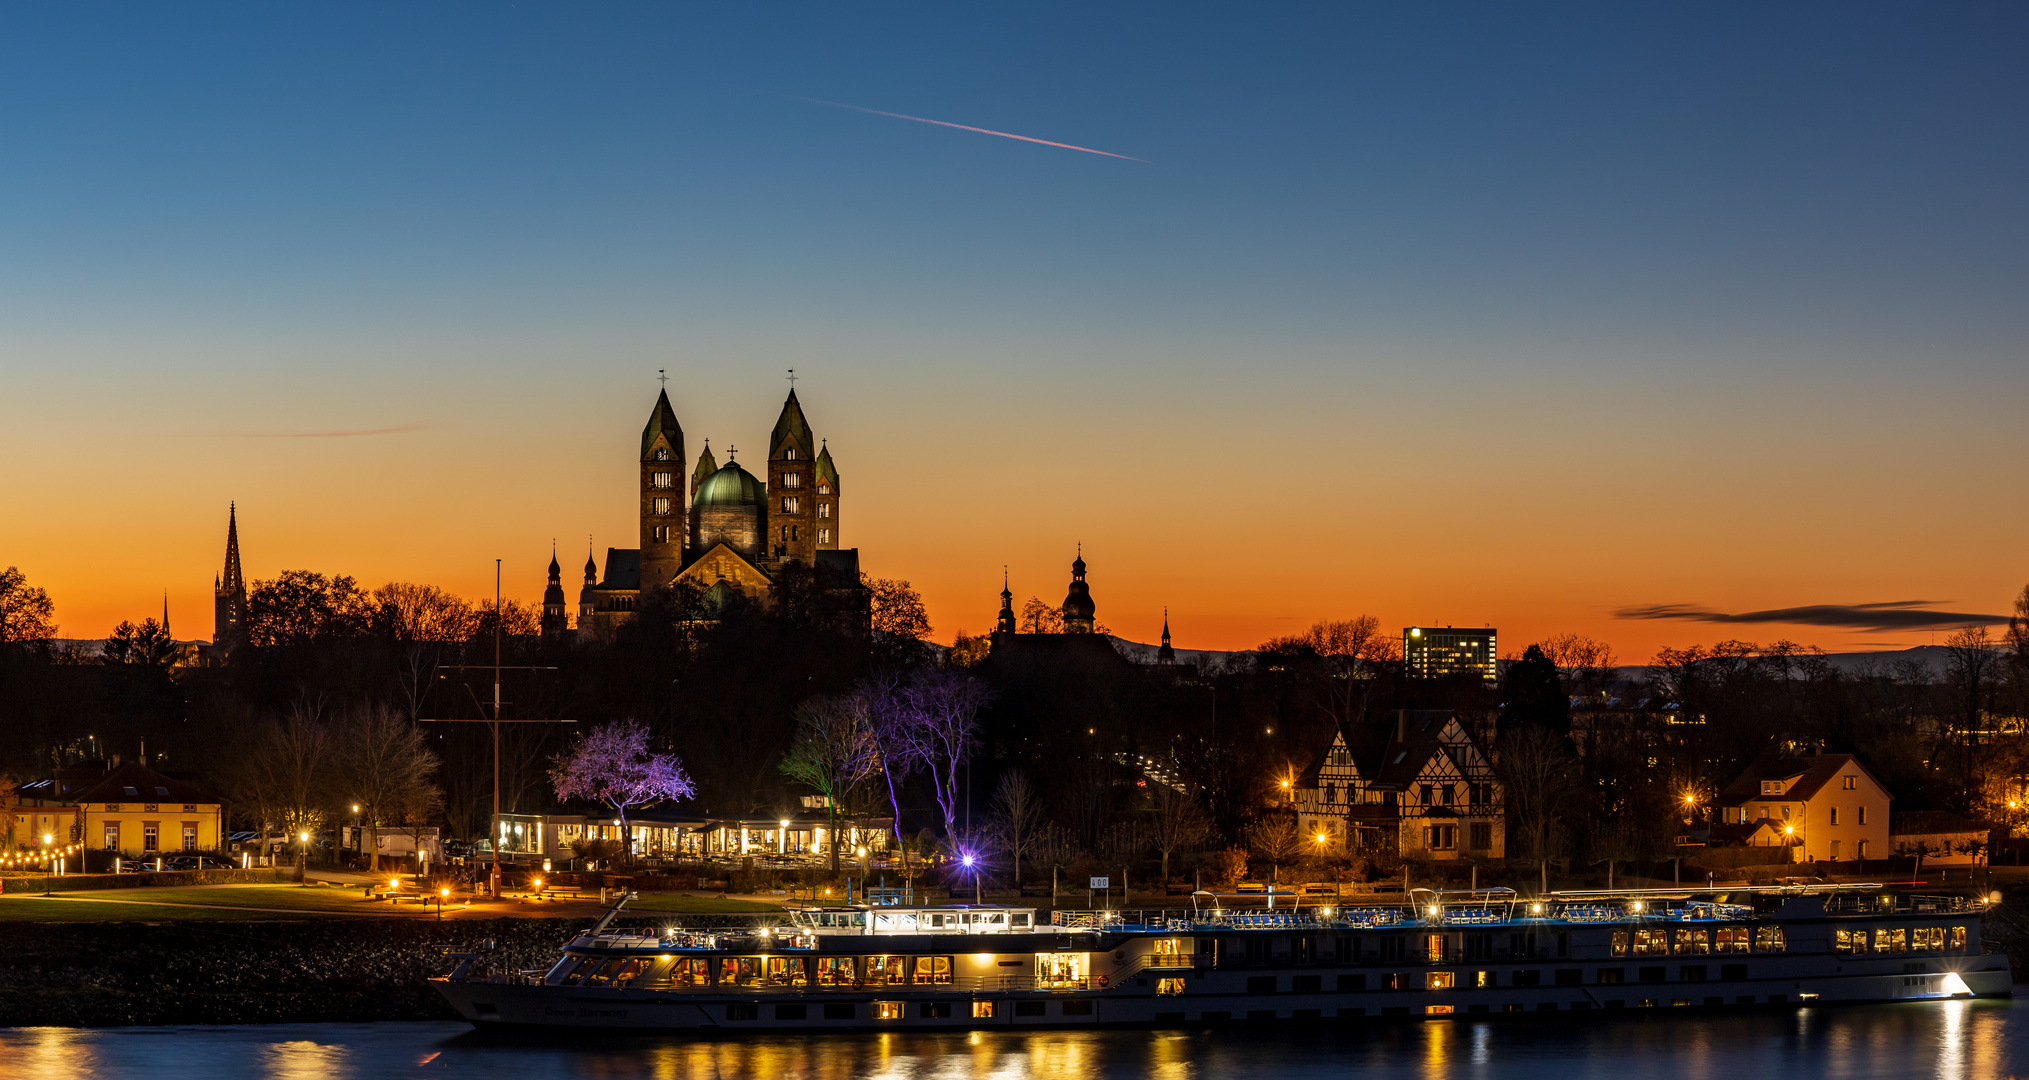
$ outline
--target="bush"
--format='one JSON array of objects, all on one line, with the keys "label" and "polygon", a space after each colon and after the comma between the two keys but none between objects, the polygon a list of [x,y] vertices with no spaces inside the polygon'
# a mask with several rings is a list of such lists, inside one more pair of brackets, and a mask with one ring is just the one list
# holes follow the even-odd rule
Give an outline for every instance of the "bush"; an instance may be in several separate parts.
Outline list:
[{"label": "bush", "polygon": [[1229,848],[1212,855],[1208,862],[1207,873],[1211,879],[1210,883],[1218,887],[1230,888],[1246,878],[1248,871],[1248,852],[1242,848]]}]

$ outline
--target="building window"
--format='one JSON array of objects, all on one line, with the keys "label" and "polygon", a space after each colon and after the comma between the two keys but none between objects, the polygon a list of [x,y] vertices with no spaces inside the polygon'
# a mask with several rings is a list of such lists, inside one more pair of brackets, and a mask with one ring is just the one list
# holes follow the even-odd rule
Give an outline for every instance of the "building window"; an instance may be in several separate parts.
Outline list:
[{"label": "building window", "polygon": [[1781,808],[1782,819],[1786,821],[1790,819],[1791,815],[1790,807],[1786,805]]},{"label": "building window", "polygon": [[1840,850],[1840,842],[1837,840],[1831,840],[1828,846],[1828,858],[1834,862],[1839,858]]},{"label": "building window", "polygon": [[667,497],[654,497],[651,504],[653,514],[660,516],[667,516],[670,512],[670,506],[671,500]]},{"label": "building window", "polygon": [[120,826],[118,822],[105,822],[104,831],[105,847],[109,850],[119,850]]},{"label": "building window", "polygon": [[797,460],[797,451],[793,446],[784,450],[784,460]]},{"label": "building window", "polygon": [[657,489],[668,489],[672,487],[672,473],[664,471],[651,473],[651,485]]},{"label": "building window", "polygon": [[666,447],[659,447],[654,451],[653,458],[657,461],[668,461],[670,456],[669,451]]},{"label": "building window", "polygon": [[159,834],[159,823],[148,822],[143,824],[143,850],[147,852],[156,852],[160,851]]},{"label": "building window", "polygon": [[1780,780],[1765,780],[1761,782],[1761,792],[1764,794],[1781,794],[1783,790],[1783,786]]},{"label": "building window", "polygon": [[795,496],[785,496],[782,500],[782,512],[789,514],[800,513],[800,498]]},{"label": "building window", "polygon": [[198,843],[198,828],[196,822],[184,822],[182,826],[182,850],[189,852],[196,851]]},{"label": "building window", "polygon": [[1857,776],[1846,776],[1842,778],[1842,790],[1857,790]]},{"label": "building window", "polygon": [[827,543],[831,542],[831,531],[828,529],[819,529],[819,543]]},{"label": "building window", "polygon": [[1836,806],[1829,808],[1829,824],[1836,827],[1839,823],[1839,810]]},{"label": "building window", "polygon": [[1456,825],[1439,825],[1437,826],[1427,826],[1425,830],[1425,844],[1429,850],[1453,850],[1456,846]]},{"label": "building window", "polygon": [[832,493],[832,489],[830,485],[826,483],[820,483],[817,489],[818,493],[827,495]]},{"label": "building window", "polygon": [[1858,808],[1858,824],[1863,825],[1867,825],[1867,808],[1863,805]]},{"label": "building window", "polygon": [[800,473],[794,472],[787,472],[782,476],[783,485],[788,488],[800,488]]},{"label": "building window", "polygon": [[1864,860],[1868,857],[1868,846],[1869,842],[1866,840],[1859,840],[1856,846],[1856,858]]},{"label": "building window", "polygon": [[831,504],[827,502],[818,504],[817,515],[820,519],[828,519],[831,515]]}]

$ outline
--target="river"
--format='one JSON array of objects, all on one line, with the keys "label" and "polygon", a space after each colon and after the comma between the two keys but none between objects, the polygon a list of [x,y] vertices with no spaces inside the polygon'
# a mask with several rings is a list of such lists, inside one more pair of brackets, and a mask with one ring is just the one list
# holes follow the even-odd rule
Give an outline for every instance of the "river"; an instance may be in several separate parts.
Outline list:
[{"label": "river", "polygon": [[1364,1080],[1447,1077],[1636,1080],[1813,1080],[1817,1078],[1934,1077],[1940,1080],[1995,1080],[2029,1073],[2029,999],[1919,1003],[1700,1015],[1681,1010],[1540,1020],[1411,1022],[1172,1031],[1138,1030],[754,1036],[740,1038],[642,1037],[558,1042],[495,1038],[450,1022],[92,1029],[54,1028],[0,1029],[0,1076],[12,1080],[311,1080],[458,1077],[523,1080],[551,1078],[765,1080],[962,1077],[1047,1078],[1148,1077],[1160,1080],[1271,1080],[1358,1075]]}]

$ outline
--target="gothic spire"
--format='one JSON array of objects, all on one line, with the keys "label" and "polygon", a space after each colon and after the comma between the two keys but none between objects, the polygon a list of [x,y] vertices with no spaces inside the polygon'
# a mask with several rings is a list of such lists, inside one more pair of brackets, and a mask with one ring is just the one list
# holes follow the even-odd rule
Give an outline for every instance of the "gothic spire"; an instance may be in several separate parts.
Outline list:
[{"label": "gothic spire", "polygon": [[244,592],[244,585],[236,522],[236,502],[229,504],[229,523],[227,547],[225,557],[223,577],[218,587],[222,591],[233,593]]},{"label": "gothic spire", "polygon": [[707,439],[698,460],[692,476],[690,487],[691,494],[694,498],[698,489],[706,479],[719,470]]},{"label": "gothic spire", "polygon": [[666,436],[676,456],[680,457],[682,453],[682,432],[665,390],[659,392],[657,400],[643,432],[640,456],[644,461],[648,459],[658,435]]},{"label": "gothic spire", "polygon": [[810,427],[805,418],[792,385],[773,431],[767,453],[770,459],[780,457],[786,440],[793,444],[801,456],[807,459],[814,455],[809,446],[814,437]]}]

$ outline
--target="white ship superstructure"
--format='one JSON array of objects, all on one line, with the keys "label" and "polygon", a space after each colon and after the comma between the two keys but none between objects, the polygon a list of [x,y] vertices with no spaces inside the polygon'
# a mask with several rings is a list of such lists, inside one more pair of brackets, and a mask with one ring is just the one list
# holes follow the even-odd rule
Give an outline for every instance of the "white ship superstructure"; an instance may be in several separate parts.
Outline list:
[{"label": "white ship superstructure", "polygon": [[476,975],[477,954],[460,954],[456,971],[433,982],[462,1016],[478,1025],[695,1030],[1171,1025],[1637,1009],[1739,1007],[2008,995],[2012,984],[2007,957],[1981,949],[1979,899],[1894,893],[1877,885],[1749,889],[1562,892],[1526,900],[1505,889],[1414,893],[1397,901],[1283,910],[1058,911],[1044,921],[1030,908],[986,905],[829,907],[790,911],[778,923],[734,930],[658,926],[612,931],[622,905],[568,944],[548,971]]}]

